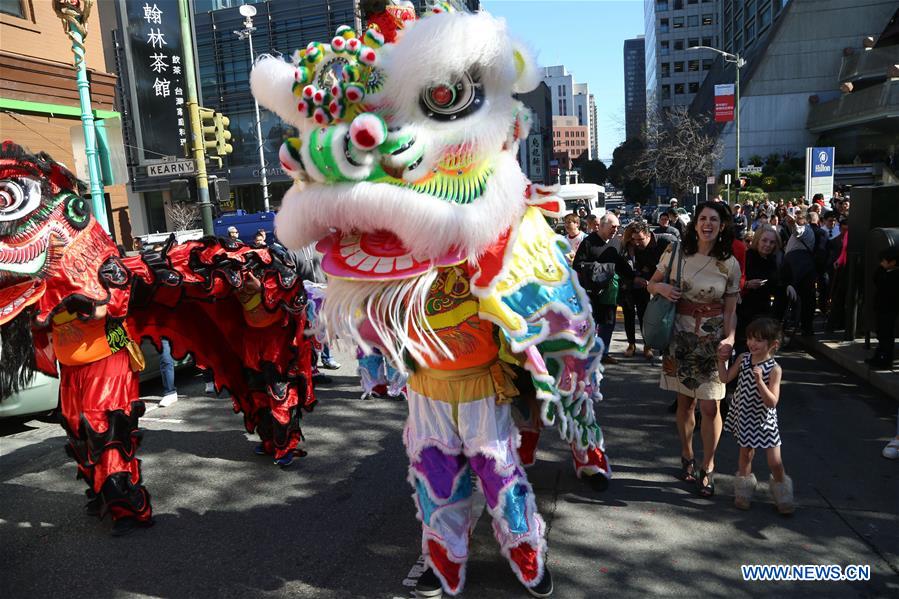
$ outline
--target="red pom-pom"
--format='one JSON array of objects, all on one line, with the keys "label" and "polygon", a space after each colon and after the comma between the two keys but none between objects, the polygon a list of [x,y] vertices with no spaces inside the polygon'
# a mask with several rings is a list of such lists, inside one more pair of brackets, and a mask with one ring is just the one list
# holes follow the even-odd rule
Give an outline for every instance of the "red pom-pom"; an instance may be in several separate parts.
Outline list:
[{"label": "red pom-pom", "polygon": [[308,85],[303,88],[302,93],[303,97],[308,99],[312,98],[315,92],[315,88],[311,85]]}]

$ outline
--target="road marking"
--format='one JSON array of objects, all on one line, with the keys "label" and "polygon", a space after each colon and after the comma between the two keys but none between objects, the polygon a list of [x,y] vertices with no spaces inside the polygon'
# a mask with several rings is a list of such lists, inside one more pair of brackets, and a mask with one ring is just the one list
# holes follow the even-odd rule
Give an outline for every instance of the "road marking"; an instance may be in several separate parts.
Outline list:
[{"label": "road marking", "polygon": [[176,424],[184,423],[184,419],[167,418],[145,417],[145,416],[140,419],[143,422],[148,421],[152,422],[169,423],[178,423]]}]

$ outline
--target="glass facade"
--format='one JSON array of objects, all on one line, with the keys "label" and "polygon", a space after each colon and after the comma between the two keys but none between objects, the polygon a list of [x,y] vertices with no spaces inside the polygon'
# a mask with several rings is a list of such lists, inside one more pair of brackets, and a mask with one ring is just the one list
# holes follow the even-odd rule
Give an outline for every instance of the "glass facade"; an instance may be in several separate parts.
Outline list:
[{"label": "glass facade", "polygon": [[[252,212],[263,209],[263,197],[255,111],[249,84],[249,75],[252,63],[248,40],[239,38],[234,32],[245,28],[237,7],[244,3],[239,0],[196,0],[194,14],[201,101],[203,106],[217,110],[229,117],[233,151],[225,160],[224,168],[210,173],[229,179],[234,195],[234,207]],[[255,55],[268,54],[289,56],[296,50],[304,47],[311,41],[329,41],[339,25],[357,26],[354,0],[270,0],[254,3],[258,13],[254,17],[253,48]],[[295,128],[283,123],[278,116],[260,107],[261,138],[272,206],[277,207],[283,194],[290,187],[290,180],[279,167],[278,151],[283,140],[296,134]]]},{"label": "glass facade", "polygon": [[[345,24],[358,28],[362,24],[354,0],[268,0],[255,2],[240,0],[195,0],[193,4],[200,85],[201,105],[217,110],[229,117],[233,151],[225,160],[224,168],[210,173],[230,180],[236,208],[253,212],[263,208],[263,197],[254,105],[249,84],[249,75],[252,63],[248,40],[241,40],[234,32],[245,28],[238,7],[246,3],[253,3],[258,12],[254,17],[253,48],[255,55],[266,54],[289,56],[312,41],[330,41],[337,27]],[[297,134],[295,129],[283,123],[278,116],[260,107],[261,136],[272,207],[277,207],[291,182],[279,166],[278,151],[284,139]],[[466,0],[460,4],[473,11],[479,10],[479,0]],[[419,13],[428,0],[419,0],[415,2]]]},{"label": "glass facade", "polygon": [[722,45],[724,50],[733,53],[744,54],[754,46],[758,39],[768,32],[769,28],[789,2],[789,0],[724,0],[722,15]]},{"label": "glass facade", "polygon": [[646,100],[645,57],[644,38],[640,38],[624,40],[625,104],[626,139],[640,136],[646,119]]}]

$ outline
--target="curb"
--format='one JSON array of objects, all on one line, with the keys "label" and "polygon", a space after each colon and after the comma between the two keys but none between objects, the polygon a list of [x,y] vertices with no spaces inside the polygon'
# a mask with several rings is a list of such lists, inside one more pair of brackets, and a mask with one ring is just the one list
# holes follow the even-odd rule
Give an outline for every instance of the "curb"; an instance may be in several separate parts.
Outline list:
[{"label": "curb", "polygon": [[873,370],[865,363],[854,360],[841,350],[841,346],[849,346],[851,342],[815,340],[811,341],[798,336],[793,339],[794,343],[812,355],[823,358],[835,364],[842,369],[862,379],[886,395],[899,403],[899,373],[891,371],[879,371]]}]

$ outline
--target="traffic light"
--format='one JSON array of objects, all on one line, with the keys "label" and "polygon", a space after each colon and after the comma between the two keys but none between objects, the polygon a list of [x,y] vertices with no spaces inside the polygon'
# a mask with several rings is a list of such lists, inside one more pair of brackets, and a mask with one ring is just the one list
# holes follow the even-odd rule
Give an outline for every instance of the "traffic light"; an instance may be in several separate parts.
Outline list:
[{"label": "traffic light", "polygon": [[228,204],[230,201],[230,185],[228,179],[216,178],[212,183],[212,187],[214,194],[213,202],[219,204]]},{"label": "traffic light", "polygon": [[200,107],[198,109],[201,121],[201,126],[204,149],[209,154],[216,154],[218,145],[217,137],[216,116],[217,113],[211,109]]},{"label": "traffic light", "polygon": [[176,203],[186,203],[191,201],[190,181],[186,179],[174,179],[169,182],[172,201]]},{"label": "traffic light", "polygon": [[220,113],[215,113],[213,118],[215,127],[216,149],[218,155],[223,156],[232,153],[233,149],[232,145],[227,143],[232,137],[232,133],[227,129],[230,122],[229,118]]}]

